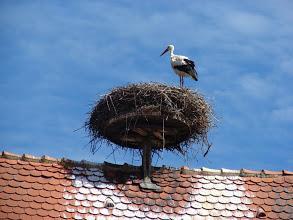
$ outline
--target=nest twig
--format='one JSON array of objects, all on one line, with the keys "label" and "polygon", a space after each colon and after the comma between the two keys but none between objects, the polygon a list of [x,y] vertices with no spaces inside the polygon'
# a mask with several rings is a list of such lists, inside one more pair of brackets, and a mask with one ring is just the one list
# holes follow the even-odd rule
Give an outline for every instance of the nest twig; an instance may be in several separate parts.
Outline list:
[{"label": "nest twig", "polygon": [[[213,111],[211,107],[199,93],[189,89],[173,87],[162,84],[154,83],[142,83],[140,84],[132,84],[114,89],[97,101],[91,112],[89,117],[85,124],[86,129],[91,137],[91,146],[93,151],[95,151],[98,143],[105,141],[117,143],[115,135],[116,131],[109,134],[106,129],[110,121],[118,117],[133,113],[145,118],[144,123],[153,123],[147,115],[159,112],[161,123],[161,134],[156,133],[162,138],[162,144],[155,144],[159,142],[151,142],[154,144],[153,151],[159,151],[166,149],[171,151],[176,150],[184,156],[194,143],[200,144],[206,148],[205,152],[207,153],[211,145],[208,141],[208,131],[215,125],[214,120]],[[165,134],[167,123],[171,119],[183,123],[189,130],[182,132],[178,131],[175,139],[170,140],[172,137]],[[123,128],[124,131],[118,130],[116,132],[124,132],[124,136],[130,135],[131,129],[137,126],[141,125],[141,119],[137,118],[128,118],[125,116]],[[122,147],[140,148],[139,146],[125,142],[117,142]],[[135,129],[141,135],[145,134],[143,129]],[[148,140],[153,139],[149,136],[147,136]]]}]

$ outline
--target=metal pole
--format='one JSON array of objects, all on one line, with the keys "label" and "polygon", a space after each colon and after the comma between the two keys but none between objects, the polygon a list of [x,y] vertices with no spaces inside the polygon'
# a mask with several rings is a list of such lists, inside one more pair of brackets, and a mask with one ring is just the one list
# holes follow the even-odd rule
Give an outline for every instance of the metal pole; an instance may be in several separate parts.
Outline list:
[{"label": "metal pole", "polygon": [[151,178],[151,172],[152,166],[151,168],[152,154],[151,156],[152,150],[152,146],[150,141],[145,141],[143,144],[143,153],[142,158],[143,176],[143,181],[144,182],[140,183],[140,187],[147,189],[156,190],[160,190],[160,186],[156,185],[157,184],[152,183]]},{"label": "metal pole", "polygon": [[146,143],[144,143],[143,148],[143,156],[142,160],[143,172],[143,176],[145,181],[146,177],[150,178],[151,176],[151,160],[152,162],[151,154],[151,150],[152,146],[150,144]]}]

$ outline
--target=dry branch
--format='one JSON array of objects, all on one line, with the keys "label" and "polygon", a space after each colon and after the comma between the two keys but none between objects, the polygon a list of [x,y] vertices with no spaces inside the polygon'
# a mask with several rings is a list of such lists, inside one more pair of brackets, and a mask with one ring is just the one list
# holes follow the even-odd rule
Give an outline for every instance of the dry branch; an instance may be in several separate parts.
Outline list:
[{"label": "dry branch", "polygon": [[97,101],[91,112],[89,117],[85,124],[86,129],[91,137],[92,150],[96,150],[96,144],[102,141],[112,142],[121,147],[140,148],[142,142],[146,140],[151,141],[154,146],[152,151],[160,151],[163,149],[176,150],[184,156],[194,143],[210,148],[210,144],[207,139],[208,131],[215,125],[214,120],[213,111],[211,107],[199,93],[189,89],[173,87],[156,83],[142,83],[140,84],[132,84],[114,89]]}]

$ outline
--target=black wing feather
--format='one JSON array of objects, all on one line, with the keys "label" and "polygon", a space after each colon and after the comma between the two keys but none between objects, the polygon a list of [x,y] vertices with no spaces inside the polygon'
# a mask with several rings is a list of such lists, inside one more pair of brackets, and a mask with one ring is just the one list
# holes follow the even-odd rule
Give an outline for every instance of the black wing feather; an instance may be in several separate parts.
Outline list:
[{"label": "black wing feather", "polygon": [[178,66],[174,66],[174,68],[180,71],[187,73],[193,70],[193,68],[189,65],[182,65]]},{"label": "black wing feather", "polygon": [[174,68],[178,70],[186,73],[190,75],[193,79],[197,81],[198,79],[198,75],[196,70],[195,69],[195,65],[193,61],[188,59],[184,59],[184,60],[187,64],[186,65],[182,65],[174,66]]},{"label": "black wing feather", "polygon": [[184,59],[184,61],[194,69],[195,67],[195,65],[193,61],[188,59]]}]

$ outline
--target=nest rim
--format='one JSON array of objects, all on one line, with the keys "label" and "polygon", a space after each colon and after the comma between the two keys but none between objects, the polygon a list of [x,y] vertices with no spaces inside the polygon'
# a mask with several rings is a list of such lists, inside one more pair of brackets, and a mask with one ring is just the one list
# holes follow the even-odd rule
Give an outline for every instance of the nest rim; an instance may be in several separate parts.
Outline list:
[{"label": "nest rim", "polygon": [[[152,145],[154,151],[165,149],[171,151],[176,150],[184,155],[194,143],[210,148],[207,135],[210,128],[214,127],[213,114],[213,109],[198,92],[189,89],[174,87],[157,83],[141,83],[137,84],[131,84],[121,87],[115,88],[97,101],[91,111],[88,119],[84,125],[91,138],[92,148],[96,145],[97,142],[105,141],[110,144],[114,144],[122,148],[140,149],[145,142],[149,141]],[[170,142],[167,133],[173,129],[175,132],[181,131],[181,136]],[[149,134],[147,130],[155,131],[155,127],[161,126],[160,135]],[[136,100],[142,94],[146,96],[145,100],[140,103]],[[187,100],[187,105],[179,107],[183,98]],[[158,105],[158,97],[166,99]],[[148,128],[145,126],[148,120],[152,121]],[[190,107],[192,114],[185,114]],[[156,98],[145,95],[155,94]],[[137,121],[140,121],[139,126],[137,126]],[[145,131],[148,135],[142,135]],[[130,121],[136,122],[131,125]],[[177,103],[172,103],[171,99]],[[131,143],[130,139],[135,140]],[[165,102],[169,99],[169,103]]]}]

